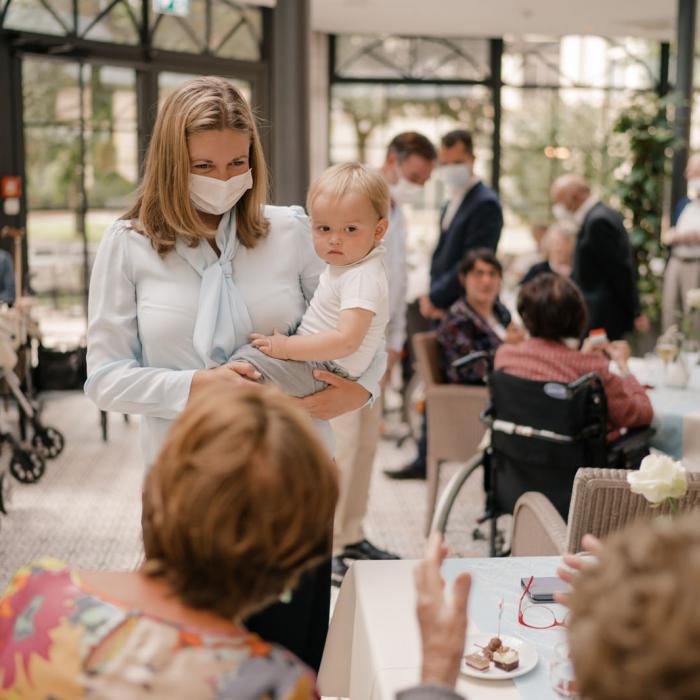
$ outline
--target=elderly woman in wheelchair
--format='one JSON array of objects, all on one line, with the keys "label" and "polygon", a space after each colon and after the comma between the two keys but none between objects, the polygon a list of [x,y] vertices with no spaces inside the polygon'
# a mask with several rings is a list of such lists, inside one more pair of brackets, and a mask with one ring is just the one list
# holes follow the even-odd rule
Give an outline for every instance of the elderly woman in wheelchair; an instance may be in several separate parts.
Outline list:
[{"label": "elderly woman in wheelchair", "polygon": [[[497,536],[496,520],[500,514],[511,513],[518,498],[527,491],[538,491],[545,494],[566,521],[574,477],[580,467],[636,468],[648,449],[648,443],[653,431],[647,427],[653,418],[653,410],[644,389],[629,372],[627,365],[628,349],[625,343],[585,343],[579,351],[579,339],[587,329],[588,319],[584,300],[576,285],[567,278],[552,274],[543,274],[522,287],[518,299],[518,311],[531,337],[518,344],[502,344],[496,352],[493,371],[488,378],[490,403],[482,418],[491,430],[488,447],[476,456],[453,478],[443,494],[432,527],[444,531],[451,507],[461,487],[473,470],[483,463],[486,510],[483,520],[491,520],[491,552],[495,553]],[[618,366],[614,372],[610,368],[611,359]]]},{"label": "elderly woman in wheelchair", "polygon": [[[573,382],[590,373],[596,373],[602,382],[607,403],[608,441],[614,440],[625,429],[649,426],[653,417],[653,409],[644,389],[628,369],[629,347],[625,341],[593,343],[587,339],[580,350],[578,339],[586,332],[588,321],[586,306],[578,287],[568,278],[553,274],[545,274],[523,286],[518,297],[518,311],[531,337],[521,344],[500,348],[495,357],[495,369],[500,372],[535,381]],[[610,371],[610,360],[614,361],[617,371]]]}]

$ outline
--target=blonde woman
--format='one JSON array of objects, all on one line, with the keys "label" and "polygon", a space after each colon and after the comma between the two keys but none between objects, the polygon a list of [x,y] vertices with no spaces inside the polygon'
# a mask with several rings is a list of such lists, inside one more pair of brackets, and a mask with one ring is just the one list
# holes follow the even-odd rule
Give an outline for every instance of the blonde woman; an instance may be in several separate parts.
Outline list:
[{"label": "blonde woman", "polygon": [[303,569],[330,553],[331,535],[328,525],[337,499],[337,471],[306,416],[276,389],[208,387],[199,392],[177,421],[146,480],[144,492],[144,539],[146,562],[138,572],[76,571],[55,560],[36,561],[17,572],[0,603],[0,696],[16,698],[112,698],[186,700],[310,700],[318,697],[313,674],[289,653],[245,630],[242,618],[279,596],[297,581]]},{"label": "blonde woman", "polygon": [[[172,423],[192,397],[209,384],[242,386],[259,375],[247,364],[227,361],[253,330],[267,335],[296,328],[314,292],[324,264],[314,253],[309,223],[301,208],[266,206],[268,174],[255,122],[248,104],[236,88],[223,79],[204,77],[188,82],[168,97],[158,114],[145,162],[143,181],[136,205],[107,231],[97,253],[90,286],[86,393],[101,409],[141,415],[143,449],[147,465],[152,462]],[[324,569],[308,577],[290,605],[277,605],[255,622],[264,636],[287,646],[311,666],[319,665],[327,627],[330,574]],[[331,433],[325,420],[361,406],[378,393],[385,360],[380,352],[356,383],[320,369],[316,375],[330,387],[301,400],[326,439]]]}]

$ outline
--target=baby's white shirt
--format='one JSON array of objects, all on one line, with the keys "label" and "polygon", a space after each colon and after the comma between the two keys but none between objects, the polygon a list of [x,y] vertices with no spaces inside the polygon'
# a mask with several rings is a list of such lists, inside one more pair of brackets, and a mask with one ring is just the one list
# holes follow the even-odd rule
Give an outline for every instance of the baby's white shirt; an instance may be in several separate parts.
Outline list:
[{"label": "baby's white shirt", "polygon": [[312,335],[337,328],[341,310],[357,308],[365,309],[374,313],[370,326],[359,348],[353,354],[332,361],[352,377],[359,377],[369,365],[382,341],[389,316],[388,287],[387,275],[383,260],[385,248],[380,244],[366,256],[355,263],[344,266],[328,265],[320,276],[317,288],[296,332],[299,335]]}]

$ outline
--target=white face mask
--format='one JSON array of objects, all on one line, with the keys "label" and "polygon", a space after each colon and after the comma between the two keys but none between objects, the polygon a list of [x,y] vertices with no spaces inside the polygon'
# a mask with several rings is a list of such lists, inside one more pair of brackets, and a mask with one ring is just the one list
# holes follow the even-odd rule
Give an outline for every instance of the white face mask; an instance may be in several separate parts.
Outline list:
[{"label": "white face mask", "polygon": [[574,213],[572,212],[561,203],[555,203],[552,207],[552,213],[555,219],[562,222],[571,222],[575,220]]},{"label": "white face mask", "polygon": [[455,163],[442,166],[439,169],[439,176],[445,183],[449,187],[456,189],[463,189],[468,185],[472,177],[472,171],[470,165],[465,162],[463,163]]},{"label": "white face mask", "polygon": [[231,209],[239,200],[245,192],[253,187],[252,170],[248,171],[240,175],[234,176],[225,181],[212,177],[190,174],[189,185],[190,198],[194,206],[201,212],[217,215],[223,214]]},{"label": "white face mask", "polygon": [[691,198],[696,198],[700,197],[700,178],[693,178],[688,181],[688,196]]},{"label": "white face mask", "polygon": [[420,198],[423,188],[422,186],[412,182],[402,177],[401,176],[397,183],[389,186],[391,196],[398,204],[405,204],[414,203]]}]

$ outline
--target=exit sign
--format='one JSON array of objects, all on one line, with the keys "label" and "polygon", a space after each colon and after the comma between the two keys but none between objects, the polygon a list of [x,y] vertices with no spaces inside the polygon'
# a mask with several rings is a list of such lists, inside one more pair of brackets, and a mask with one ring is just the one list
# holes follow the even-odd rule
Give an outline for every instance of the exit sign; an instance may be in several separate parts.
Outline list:
[{"label": "exit sign", "polygon": [[153,9],[156,13],[173,15],[185,17],[189,15],[190,7],[189,0],[153,0]]}]

